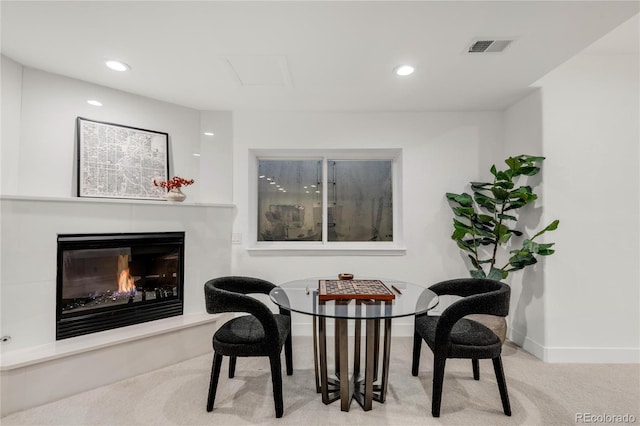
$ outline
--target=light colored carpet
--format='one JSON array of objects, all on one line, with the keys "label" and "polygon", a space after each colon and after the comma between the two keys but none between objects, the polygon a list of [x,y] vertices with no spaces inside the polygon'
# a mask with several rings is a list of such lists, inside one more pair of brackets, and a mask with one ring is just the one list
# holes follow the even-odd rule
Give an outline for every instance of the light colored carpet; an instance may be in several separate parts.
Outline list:
[{"label": "light colored carpet", "polygon": [[575,425],[577,413],[588,413],[592,415],[631,415],[640,424],[640,365],[566,364],[545,364],[509,342],[504,347],[503,360],[513,415],[509,418],[503,414],[499,394],[490,360],[480,361],[481,381],[473,381],[470,360],[449,360],[445,372],[441,417],[436,419],[431,416],[432,354],[423,343],[419,378],[411,376],[411,337],[393,337],[389,389],[386,403],[382,404],[375,402],[371,411],[366,412],[354,401],[349,412],[340,411],[339,401],[325,406],[315,391],[311,338],[298,336],[294,341],[294,376],[283,375],[284,417],[275,419],[268,360],[264,359],[238,359],[235,379],[227,379],[228,359],[224,361],[214,411],[208,414],[205,409],[212,356],[207,355],[42,406],[12,414],[1,419],[2,426],[23,425],[332,425]]}]

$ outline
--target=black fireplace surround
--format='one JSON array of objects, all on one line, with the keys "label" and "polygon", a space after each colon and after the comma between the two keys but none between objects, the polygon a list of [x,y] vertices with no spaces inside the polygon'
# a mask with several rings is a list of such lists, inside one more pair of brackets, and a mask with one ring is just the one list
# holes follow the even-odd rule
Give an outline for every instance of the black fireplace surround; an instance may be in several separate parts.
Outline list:
[{"label": "black fireplace surround", "polygon": [[57,293],[56,316],[56,340],[112,329],[183,314],[184,298],[184,232],[162,232],[154,233],[71,234],[57,235]]}]

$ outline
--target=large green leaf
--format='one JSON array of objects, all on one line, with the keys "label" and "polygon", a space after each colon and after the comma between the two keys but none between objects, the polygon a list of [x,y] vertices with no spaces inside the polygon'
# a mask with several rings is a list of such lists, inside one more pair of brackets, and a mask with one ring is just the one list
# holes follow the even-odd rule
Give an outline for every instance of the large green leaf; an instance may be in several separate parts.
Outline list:
[{"label": "large green leaf", "polygon": [[516,221],[518,220],[517,217],[510,215],[502,214],[498,214],[497,216],[499,219],[508,220]]},{"label": "large green leaf", "polygon": [[512,190],[509,194],[509,198],[513,200],[522,200],[528,203],[533,201],[537,199],[537,195],[533,192],[531,186],[522,186]]},{"label": "large green leaf", "polygon": [[503,224],[498,224],[495,228],[495,234],[498,238],[499,239],[506,235],[510,236],[509,229],[508,227]]},{"label": "large green leaf", "polygon": [[488,278],[493,280],[500,281],[505,278],[506,278],[508,274],[507,272],[497,268],[493,267],[491,267],[490,271],[487,277]]},{"label": "large green leaf", "polygon": [[486,215],[482,214],[479,214],[477,217],[480,222],[483,223],[492,223],[494,220],[493,216]]},{"label": "large green leaf", "polygon": [[509,168],[510,169],[516,172],[520,169],[521,165],[521,164],[520,160],[516,157],[517,158],[512,157],[508,157],[505,161]]},{"label": "large green leaf", "polygon": [[453,207],[452,209],[454,213],[458,216],[467,217],[471,217],[474,213],[475,215],[475,210],[471,207]]},{"label": "large green leaf", "polygon": [[550,224],[534,235],[532,238],[533,239],[544,233],[548,231],[552,231],[557,229],[559,224],[559,220],[556,219]]},{"label": "large green leaf", "polygon": [[474,235],[477,235],[485,237],[494,238],[495,234],[493,230],[492,229],[488,229],[485,227],[477,227],[476,226]]},{"label": "large green leaf", "polygon": [[496,186],[509,190],[513,188],[514,187],[514,183],[510,181],[497,181],[493,184]]},{"label": "large green leaf", "polygon": [[451,237],[454,240],[459,240],[463,238],[467,233],[467,231],[462,229],[455,229]]},{"label": "large green leaf", "polygon": [[496,186],[491,189],[492,193],[497,200],[505,200],[509,198],[510,194],[510,192],[500,187]]},{"label": "large green leaf", "polygon": [[454,225],[454,229],[459,230],[464,230],[468,232],[472,232],[473,230],[469,225],[462,222],[456,219],[453,220]]},{"label": "large green leaf", "polygon": [[517,251],[517,253],[509,259],[508,263],[512,266],[514,270],[518,270],[523,268],[526,266],[531,265],[537,263],[537,261],[531,253],[527,251],[521,250],[522,251]]},{"label": "large green leaf", "polygon": [[508,169],[504,171],[498,171],[495,176],[497,177],[495,178],[501,181],[512,181],[512,179],[514,175],[512,170]]},{"label": "large green leaf", "polygon": [[470,274],[472,278],[477,278],[479,279],[486,278],[486,276],[485,272],[481,269],[478,269],[474,270],[470,270]]},{"label": "large green leaf", "polygon": [[498,240],[500,244],[504,244],[508,242],[511,237],[512,234],[508,232],[505,234],[501,235],[498,239]]},{"label": "large green leaf", "polygon": [[471,238],[472,239],[462,240],[457,240],[457,243],[460,248],[466,251],[473,253],[475,253],[475,251],[476,247],[480,244],[480,240]]},{"label": "large green leaf", "polygon": [[474,195],[474,197],[475,201],[482,207],[488,210],[493,213],[494,211],[495,213],[495,200],[491,198],[477,192]]},{"label": "large green leaf", "polygon": [[550,248],[556,243],[546,243],[544,244],[538,244],[537,254],[544,256],[546,256],[554,253],[556,251]]},{"label": "large green leaf", "polygon": [[463,241],[459,240],[455,241],[457,242],[458,247],[464,251],[475,253],[474,249],[465,244]]},{"label": "large green leaf", "polygon": [[489,245],[494,245],[496,242],[495,238],[482,238],[480,241],[481,244],[486,246]]},{"label": "large green leaf", "polygon": [[492,185],[491,183],[483,182],[470,182],[472,189],[487,189],[491,187]]},{"label": "large green leaf", "polygon": [[521,161],[529,164],[538,162],[542,162],[547,157],[538,156],[524,155],[520,155],[516,157]]},{"label": "large green leaf", "polygon": [[537,174],[541,171],[539,167],[531,166],[523,166],[518,171],[520,175],[532,176]]},{"label": "large green leaf", "polygon": [[446,193],[447,200],[448,199],[454,201],[461,205],[463,207],[469,207],[473,205],[473,201],[471,196],[469,194],[465,193],[460,194],[450,193]]},{"label": "large green leaf", "polygon": [[528,204],[527,202],[519,199],[511,201],[510,201],[509,205],[503,210],[506,211],[517,209],[522,207]]}]

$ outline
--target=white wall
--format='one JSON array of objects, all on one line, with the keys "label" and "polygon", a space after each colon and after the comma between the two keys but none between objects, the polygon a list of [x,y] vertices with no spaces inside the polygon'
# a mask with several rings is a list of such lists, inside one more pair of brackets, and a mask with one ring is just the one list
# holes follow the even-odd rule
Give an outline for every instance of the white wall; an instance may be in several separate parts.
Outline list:
[{"label": "white wall", "polygon": [[514,296],[527,307],[524,311],[517,309],[512,321],[516,340],[541,358],[553,362],[636,362],[640,361],[639,223],[639,198],[640,192],[638,166],[639,114],[638,54],[599,56],[581,54],[554,70],[537,83],[542,89],[509,108],[505,114],[506,149],[511,150],[511,142],[523,143],[536,149],[542,142],[540,153],[547,157],[543,167],[541,223],[546,224],[557,218],[561,222],[558,230],[545,236],[547,241],[556,242],[556,254],[545,259],[539,269],[544,275],[524,273],[521,280],[513,282]]},{"label": "white wall", "polygon": [[[452,214],[444,195],[448,191],[463,191],[470,180],[475,180],[488,174],[484,153],[502,149],[502,114],[498,112],[458,113],[341,113],[319,112],[254,112],[243,111],[234,113],[234,200],[238,208],[238,215],[234,224],[234,232],[243,234],[243,244],[233,246],[232,267],[235,274],[261,276],[276,283],[280,283],[303,277],[334,276],[341,272],[349,272],[359,276],[391,277],[428,286],[438,281],[458,276],[468,276],[459,250],[450,237],[452,230]],[[397,148],[403,149],[403,214],[406,256],[266,256],[252,255],[247,252],[249,221],[257,219],[248,217],[249,193],[248,171],[249,149],[265,149],[270,148],[310,149]],[[398,332],[412,333],[412,318],[393,321]],[[309,318],[298,318],[297,321],[309,322]]]},{"label": "white wall", "polygon": [[0,86],[1,108],[0,159],[0,189],[1,193],[16,193],[18,171],[18,167],[20,131],[21,96],[22,80],[22,69],[21,65],[10,59],[4,56],[0,55],[0,76],[1,82]]},{"label": "white wall", "polygon": [[[203,202],[233,202],[233,194],[232,178],[233,174],[233,114],[229,111],[201,111],[200,116],[200,149],[199,153],[200,171],[198,186],[200,199]],[[214,134],[213,136],[205,135],[205,132]]]},{"label": "white wall", "polygon": [[[190,201],[231,202],[231,118],[229,112],[203,112],[123,92],[30,68],[24,68],[3,56],[2,61],[2,124],[2,193],[16,195],[51,196],[76,196],[76,116],[169,133],[170,150],[170,174],[196,179],[196,184],[184,190]],[[215,129],[216,137],[208,138],[201,133],[201,126]],[[87,99],[98,99],[104,104],[101,108],[87,104]],[[210,172],[201,173],[201,169],[207,171],[216,170],[215,180]],[[199,158],[193,153],[201,153]]]},{"label": "white wall", "polygon": [[544,153],[550,160],[547,165],[545,179],[545,219],[560,218],[562,227],[554,236],[558,252],[545,265],[545,288],[547,332],[547,359],[551,361],[580,360],[640,361],[640,346],[639,201],[640,191],[638,167],[639,153],[639,78],[638,55],[591,56],[586,54],[575,57],[540,81],[543,92]]}]

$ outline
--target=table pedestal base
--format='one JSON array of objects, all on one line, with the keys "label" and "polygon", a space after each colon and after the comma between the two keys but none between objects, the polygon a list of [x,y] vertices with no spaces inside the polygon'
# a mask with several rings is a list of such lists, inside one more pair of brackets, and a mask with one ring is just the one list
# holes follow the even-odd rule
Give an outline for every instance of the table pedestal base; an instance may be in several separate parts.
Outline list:
[{"label": "table pedestal base", "polygon": [[[353,369],[352,375],[349,377],[348,323],[348,319],[342,318],[335,318],[335,379],[329,378],[328,371],[326,336],[326,317],[313,317],[314,363],[316,377],[316,391],[322,394],[322,403],[329,404],[339,399],[342,411],[349,411],[351,402],[354,398],[365,411],[372,410],[372,400],[382,403],[385,401],[387,389],[390,357],[391,319],[354,319],[355,327]],[[366,323],[365,340],[365,360],[364,373],[361,377],[361,321]],[[383,348],[383,354],[380,383],[374,384],[378,379],[378,373],[381,331],[380,321],[384,321]],[[380,309],[381,302],[357,301],[359,310],[363,305],[374,306]]]}]

